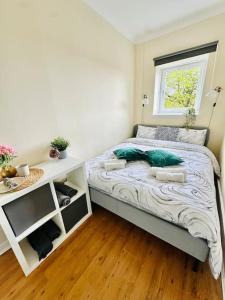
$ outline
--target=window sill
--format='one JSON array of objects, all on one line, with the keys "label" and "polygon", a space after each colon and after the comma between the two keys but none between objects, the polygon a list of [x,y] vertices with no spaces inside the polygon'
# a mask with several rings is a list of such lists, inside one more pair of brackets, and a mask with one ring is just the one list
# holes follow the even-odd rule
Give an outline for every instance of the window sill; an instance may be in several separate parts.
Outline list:
[{"label": "window sill", "polygon": [[[155,117],[185,117],[185,111],[181,111],[183,112],[170,112],[166,113],[162,112],[158,112],[151,114]],[[196,112],[195,115],[198,116],[199,114],[199,112]]]},{"label": "window sill", "polygon": [[184,117],[184,113],[153,113],[153,116],[158,117]]}]

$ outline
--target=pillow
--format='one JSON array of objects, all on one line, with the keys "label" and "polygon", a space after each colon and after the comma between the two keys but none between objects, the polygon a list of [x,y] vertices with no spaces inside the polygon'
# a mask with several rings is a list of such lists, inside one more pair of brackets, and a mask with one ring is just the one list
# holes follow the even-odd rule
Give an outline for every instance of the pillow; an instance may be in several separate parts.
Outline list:
[{"label": "pillow", "polygon": [[156,128],[155,139],[159,140],[176,141],[177,141],[178,131],[179,133],[179,128],[177,127],[164,127],[160,126]]},{"label": "pillow", "polygon": [[179,142],[192,143],[190,144],[204,145],[205,143],[207,131],[207,129],[201,130],[188,129],[184,128],[179,128],[179,131],[177,137],[177,141]]},{"label": "pillow", "polygon": [[155,139],[156,127],[150,127],[138,125],[138,130],[136,136],[138,138],[142,138]]},{"label": "pillow", "polygon": [[132,148],[126,147],[128,148],[123,148],[114,150],[113,152],[118,159],[126,159],[128,161],[142,160],[145,159],[145,154],[142,150],[134,148]]},{"label": "pillow", "polygon": [[174,154],[163,150],[158,149],[156,150],[145,151],[146,159],[152,167],[163,167],[168,166],[177,165],[183,162],[183,160],[179,157]]},{"label": "pillow", "polygon": [[200,145],[204,145],[206,139],[207,129],[199,130],[201,129],[190,129],[175,127],[164,126],[152,127],[143,126],[139,125],[136,137],[160,140],[172,141],[188,143]]}]

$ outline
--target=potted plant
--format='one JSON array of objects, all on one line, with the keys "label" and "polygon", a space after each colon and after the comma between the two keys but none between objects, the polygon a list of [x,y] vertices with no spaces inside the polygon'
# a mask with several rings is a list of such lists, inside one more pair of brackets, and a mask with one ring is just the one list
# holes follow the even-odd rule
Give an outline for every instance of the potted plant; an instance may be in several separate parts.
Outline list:
[{"label": "potted plant", "polygon": [[62,137],[58,137],[54,139],[51,143],[51,147],[55,150],[59,151],[59,159],[63,159],[67,157],[67,152],[66,150],[69,145],[70,145],[69,141],[65,139]]},{"label": "potted plant", "polygon": [[6,145],[0,145],[0,181],[5,177],[14,177],[16,174],[16,168],[10,165],[10,163],[15,157],[15,150],[13,147]]},{"label": "potted plant", "polygon": [[195,108],[191,107],[190,108],[189,107],[185,113],[185,118],[186,120],[184,125],[186,129],[187,129],[194,125],[194,124],[196,120],[196,115]]}]

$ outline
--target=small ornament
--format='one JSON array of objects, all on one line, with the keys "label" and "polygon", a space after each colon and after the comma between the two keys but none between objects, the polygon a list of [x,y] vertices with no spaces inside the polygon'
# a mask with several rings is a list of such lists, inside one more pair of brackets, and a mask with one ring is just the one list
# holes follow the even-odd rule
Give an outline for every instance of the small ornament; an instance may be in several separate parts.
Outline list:
[{"label": "small ornament", "polygon": [[17,171],[15,167],[11,166],[5,166],[7,167],[3,167],[1,172],[1,176],[4,178],[6,177],[11,178],[16,176]]},{"label": "small ornament", "polygon": [[60,154],[60,152],[56,149],[51,149],[49,153],[49,156],[52,158],[59,158]]},{"label": "small ornament", "polygon": [[9,189],[14,188],[18,186],[17,183],[13,182],[13,180],[8,178],[5,178],[3,181],[4,185],[9,188]]}]

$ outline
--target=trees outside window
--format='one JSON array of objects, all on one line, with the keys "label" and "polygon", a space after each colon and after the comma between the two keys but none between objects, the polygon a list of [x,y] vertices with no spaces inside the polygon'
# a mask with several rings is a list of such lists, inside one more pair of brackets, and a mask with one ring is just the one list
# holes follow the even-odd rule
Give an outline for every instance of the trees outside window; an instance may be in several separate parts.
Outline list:
[{"label": "trees outside window", "polygon": [[202,95],[203,88],[205,77],[207,67],[208,55],[195,56],[196,57],[178,61],[156,67],[155,93],[154,102],[154,114],[163,115],[179,115],[184,114],[187,109],[192,108],[198,113],[199,111]]}]

